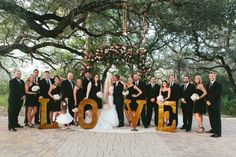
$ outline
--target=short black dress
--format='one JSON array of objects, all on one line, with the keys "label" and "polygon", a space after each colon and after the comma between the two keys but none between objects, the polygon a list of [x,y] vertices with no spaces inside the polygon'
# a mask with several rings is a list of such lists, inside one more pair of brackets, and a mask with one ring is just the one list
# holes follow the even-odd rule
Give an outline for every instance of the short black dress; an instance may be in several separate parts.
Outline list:
[{"label": "short black dress", "polygon": [[[39,102],[39,94],[34,95],[36,94],[26,94],[26,98],[25,105],[27,107],[39,107],[40,103]],[[38,85],[34,83],[29,87],[28,91],[33,92],[32,89],[35,85],[36,86]]]},{"label": "short black dress", "polygon": [[[168,96],[168,91],[161,91],[161,94],[165,100]],[[164,111],[168,111],[172,112],[172,107],[170,106],[164,106]],[[166,101],[170,100],[168,99],[166,100],[164,101]]]},{"label": "short black dress", "polygon": [[97,93],[101,91],[101,84],[100,83],[96,85],[95,84],[94,82],[90,82],[92,83],[90,93],[89,94],[89,98],[95,100],[98,106],[98,109],[101,109],[102,107],[102,99],[97,97]]},{"label": "short black dress", "polygon": [[[194,107],[194,113],[205,114],[206,114],[206,106],[205,99],[203,98],[201,99],[196,101]],[[203,91],[199,89],[196,89],[195,93],[196,92],[200,97],[203,93]]]},{"label": "short black dress", "polygon": [[[56,112],[60,111],[60,106],[61,100],[55,100],[50,97],[50,99],[48,103],[49,109],[49,111]],[[56,88],[51,91],[51,95],[56,95],[57,94],[61,96],[61,87],[54,84],[56,87]]]},{"label": "short black dress", "polygon": [[[138,94],[138,92],[134,87],[134,85],[126,89],[130,92],[129,93],[126,98],[131,100],[130,107],[132,111],[136,111],[137,109],[138,104],[136,102],[136,98],[131,95],[136,94]],[[128,110],[126,105],[125,108],[127,110]]]},{"label": "short black dress", "polygon": [[77,102],[76,107],[78,107],[81,101],[85,98],[86,94],[84,89],[80,87],[77,91],[76,94]]}]

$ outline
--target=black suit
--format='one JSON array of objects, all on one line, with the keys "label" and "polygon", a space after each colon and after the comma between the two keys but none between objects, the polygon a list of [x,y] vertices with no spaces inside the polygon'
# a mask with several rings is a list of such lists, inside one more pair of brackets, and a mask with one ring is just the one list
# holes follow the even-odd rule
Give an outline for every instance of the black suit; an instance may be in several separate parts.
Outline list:
[{"label": "black suit", "polygon": [[171,112],[170,114],[170,118],[169,120],[171,124],[173,120],[176,120],[176,128],[178,125],[178,102],[180,95],[180,88],[179,84],[174,83],[171,85],[170,83],[171,93],[169,101],[175,101],[176,103],[176,113],[174,116]]},{"label": "black suit", "polygon": [[116,109],[118,116],[119,121],[119,125],[124,125],[124,115],[123,111],[124,105],[124,100],[122,92],[124,88],[124,85],[120,82],[118,82],[116,86],[116,83],[112,85],[114,85],[114,90],[113,94],[114,98],[114,104],[116,105]]},{"label": "black suit", "polygon": [[[139,80],[138,83],[138,84],[134,82],[134,83],[142,92],[142,94],[135,99],[140,100],[146,100],[146,86],[145,82]],[[142,122],[144,127],[147,128],[146,112],[146,106],[144,106],[142,110],[141,115]],[[139,126],[140,121],[138,124]]]},{"label": "black suit", "polygon": [[19,113],[21,109],[23,102],[24,101],[20,99],[25,95],[24,85],[25,86],[24,82],[23,80],[19,80],[19,82],[16,78],[9,80],[9,91],[8,104],[9,102],[8,111],[8,127],[9,129],[16,128],[18,124],[18,119]]},{"label": "black suit", "polygon": [[[34,122],[35,120],[35,124],[39,123],[39,117],[40,109],[40,105],[37,109],[37,113],[36,111]],[[40,79],[40,77],[38,77],[34,79],[34,82],[38,85],[39,85]]]},{"label": "black suit", "polygon": [[85,91],[85,95],[87,92],[87,87],[90,81],[91,80],[84,77],[82,81],[82,87],[83,87]]},{"label": "black suit", "polygon": [[72,118],[74,114],[72,110],[74,105],[74,101],[73,92],[74,83],[72,81],[70,82],[69,80],[64,80],[61,84],[61,88],[63,101],[65,98],[68,98],[68,105],[69,113],[71,114]]},{"label": "black suit", "polygon": [[[44,98],[49,98],[50,96],[49,97],[48,92],[50,87],[50,83],[47,82],[45,78],[39,81],[40,91],[40,96],[42,96]],[[49,106],[47,106],[47,123],[50,124],[49,110]],[[50,78],[51,85],[52,84],[54,83],[54,80]]]},{"label": "black suit", "polygon": [[[157,96],[159,95],[160,87],[158,84],[153,85],[153,86],[150,84],[148,84],[146,88],[147,102],[147,125],[149,126],[151,122],[153,111],[154,108],[154,113],[155,117],[154,121],[156,126],[158,125],[158,105],[156,101],[157,101]],[[155,99],[155,102],[151,102],[152,97],[153,98]]]},{"label": "black suit", "polygon": [[221,117],[220,113],[221,107],[221,100],[222,90],[222,86],[218,81],[214,81],[210,88],[210,82],[207,86],[207,94],[206,99],[208,102],[209,100],[211,104],[212,105],[208,106],[208,110],[210,123],[213,133],[218,135],[221,136]]},{"label": "black suit", "polygon": [[180,98],[184,98],[186,102],[185,104],[183,103],[181,103],[182,110],[183,114],[183,119],[184,127],[187,131],[191,130],[192,124],[193,108],[193,101],[191,99],[192,94],[195,92],[195,87],[194,85],[189,83],[186,89],[184,89],[184,85],[182,85],[180,91],[181,89]]}]

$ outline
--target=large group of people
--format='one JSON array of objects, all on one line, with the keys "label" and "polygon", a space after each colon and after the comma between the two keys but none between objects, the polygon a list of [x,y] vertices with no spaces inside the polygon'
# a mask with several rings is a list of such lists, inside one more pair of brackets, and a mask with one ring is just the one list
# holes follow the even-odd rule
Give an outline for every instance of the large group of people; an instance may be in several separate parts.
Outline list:
[{"label": "large group of people", "polygon": [[[166,126],[171,125],[173,120],[176,120],[176,128],[178,125],[178,105],[180,101],[183,115],[183,126],[179,129],[185,129],[188,133],[192,128],[192,118],[194,113],[198,126],[196,132],[201,133],[205,132],[212,133],[211,137],[221,137],[220,99],[222,91],[221,85],[216,79],[216,73],[209,73],[209,84],[203,85],[201,76],[197,75],[192,83],[189,76],[183,76],[183,85],[176,84],[174,76],[169,76],[169,81],[163,80],[160,86],[155,76],[151,76],[148,83],[141,80],[139,73],[135,73],[124,82],[121,79],[119,75],[113,75],[108,74],[104,84],[100,79],[98,74],[92,77],[89,71],[84,72],[82,79],[77,79],[75,84],[72,72],[68,73],[66,80],[58,76],[50,77],[50,71],[45,71],[43,78],[39,78],[39,69],[34,69],[33,73],[24,82],[21,78],[21,72],[18,70],[15,71],[15,77],[9,81],[10,92],[8,101],[9,105],[8,109],[9,123],[8,127],[9,131],[15,132],[17,128],[22,128],[18,121],[18,116],[24,101],[26,107],[25,120],[24,122],[26,126],[31,127],[40,123],[40,109],[39,98],[48,98],[47,111],[47,124],[57,122],[62,125],[62,129],[69,128],[70,125],[80,125],[78,122],[78,106],[83,99],[93,99],[97,104],[99,115],[98,121],[94,129],[111,129],[115,127],[124,127],[125,118],[132,129],[131,119],[127,108],[124,104],[124,99],[131,99],[130,107],[134,115],[138,106],[135,100],[146,100],[146,105],[143,107],[138,125],[142,124],[144,128],[149,128],[154,114],[154,125],[158,126],[158,105],[160,101],[176,101],[176,114],[173,114],[171,106],[165,106],[164,110],[170,112],[168,121],[164,119]],[[85,117],[84,121],[87,123],[91,122],[92,110],[91,105],[85,105]],[[203,125],[203,116],[208,111],[211,129],[212,130],[206,131]],[[157,99],[161,96],[162,100]]]}]

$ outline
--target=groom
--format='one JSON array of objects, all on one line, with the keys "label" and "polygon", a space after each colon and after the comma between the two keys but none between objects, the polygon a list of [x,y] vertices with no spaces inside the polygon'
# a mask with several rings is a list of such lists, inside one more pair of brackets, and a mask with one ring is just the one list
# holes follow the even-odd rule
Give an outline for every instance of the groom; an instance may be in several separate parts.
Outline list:
[{"label": "groom", "polygon": [[113,78],[113,79],[115,83],[113,84],[114,86],[114,90],[113,94],[114,98],[114,103],[116,107],[116,110],[118,115],[119,123],[118,127],[123,127],[124,125],[124,120],[123,107],[124,99],[122,94],[124,87],[124,86],[120,81],[120,77],[119,75],[115,75]]}]

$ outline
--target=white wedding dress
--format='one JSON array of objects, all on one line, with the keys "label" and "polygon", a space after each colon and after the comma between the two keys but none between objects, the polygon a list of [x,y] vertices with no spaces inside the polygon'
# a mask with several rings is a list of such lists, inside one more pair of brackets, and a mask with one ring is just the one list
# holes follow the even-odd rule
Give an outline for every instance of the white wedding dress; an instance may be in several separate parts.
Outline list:
[{"label": "white wedding dress", "polygon": [[104,104],[102,109],[101,110],[99,118],[98,116],[98,121],[95,127],[93,128],[96,130],[108,130],[113,129],[113,128],[118,126],[119,124],[118,116],[117,113],[115,105],[114,106],[113,95],[114,88],[115,87],[111,86],[109,88],[109,94],[107,98],[108,104],[105,104],[109,106],[105,106]]}]

